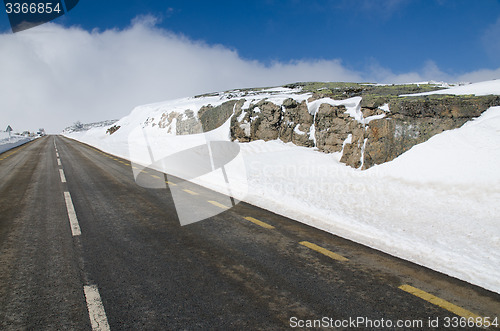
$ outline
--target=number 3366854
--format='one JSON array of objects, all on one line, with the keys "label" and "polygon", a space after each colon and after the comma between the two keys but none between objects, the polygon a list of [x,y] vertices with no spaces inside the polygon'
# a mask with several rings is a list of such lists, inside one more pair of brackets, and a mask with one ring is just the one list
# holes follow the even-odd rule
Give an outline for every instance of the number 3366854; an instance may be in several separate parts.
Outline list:
[{"label": "number 3366854", "polygon": [[18,14],[22,13],[23,14],[50,14],[54,12],[59,14],[62,10],[60,7],[60,3],[54,3],[56,4],[50,3],[6,3],[6,13],[9,14],[13,13]]}]

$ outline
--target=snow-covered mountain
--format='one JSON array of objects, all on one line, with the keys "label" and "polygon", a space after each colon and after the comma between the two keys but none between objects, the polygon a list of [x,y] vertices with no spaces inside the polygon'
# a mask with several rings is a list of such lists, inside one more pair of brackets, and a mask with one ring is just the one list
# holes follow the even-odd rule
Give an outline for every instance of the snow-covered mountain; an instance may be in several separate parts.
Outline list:
[{"label": "snow-covered mountain", "polygon": [[[111,127],[102,127],[66,135],[142,165],[179,176],[189,177],[186,168],[171,162],[163,162],[190,148],[217,141],[236,142],[239,155],[223,166],[228,182],[221,181],[220,169],[189,178],[195,182],[204,185],[297,220],[470,282],[500,293],[496,266],[500,264],[500,156],[500,80],[486,82],[448,88],[435,84],[389,85],[331,83],[302,83],[275,88],[236,90],[170,101],[138,107]],[[212,165],[218,162],[216,154]]]}]

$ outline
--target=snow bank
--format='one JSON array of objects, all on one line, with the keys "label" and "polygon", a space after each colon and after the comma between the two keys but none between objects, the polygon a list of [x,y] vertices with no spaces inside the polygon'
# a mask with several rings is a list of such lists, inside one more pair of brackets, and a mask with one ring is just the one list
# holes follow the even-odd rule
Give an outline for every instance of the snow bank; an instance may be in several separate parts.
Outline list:
[{"label": "snow bank", "polygon": [[[259,141],[243,145],[242,150],[247,166],[249,183],[247,201],[257,205],[330,232],[500,293],[497,267],[500,263],[500,174],[498,168],[500,153],[499,131],[500,127],[500,108],[496,107],[489,110],[478,120],[472,122],[459,129],[444,133],[414,148],[393,161],[364,171],[358,171],[338,163],[335,154],[325,155],[306,148],[283,144],[277,141],[267,143]],[[473,147],[483,139],[489,143],[479,148]]]},{"label": "snow bank", "polygon": [[9,139],[9,134],[6,132],[0,132],[0,153],[2,153],[31,141],[33,139],[22,136],[12,135]]},{"label": "snow bank", "polygon": [[368,173],[373,172],[400,179],[424,184],[443,183],[450,185],[480,185],[486,187],[500,187],[500,143],[500,107],[492,107],[477,118],[464,124],[461,128],[444,132],[431,138],[425,143],[414,146],[411,150],[392,161],[367,170]]},{"label": "snow bank", "polygon": [[[498,278],[498,266],[500,262],[500,173],[500,106],[489,109],[480,117],[455,130],[445,132],[413,148],[391,162],[362,171],[351,168],[339,162],[340,153],[324,154],[311,149],[277,141],[240,143],[240,163],[229,163],[227,167],[231,182],[231,191],[237,198],[316,227],[500,293],[500,282]],[[223,101],[219,95],[195,99],[185,99],[137,108],[128,116],[116,123],[122,127],[110,137],[102,127],[83,133],[74,133],[67,136],[95,146],[110,153],[130,159],[137,156],[130,146],[139,144],[137,139],[131,139],[135,133],[141,132],[146,136],[152,152],[146,155],[159,159],[175,150],[182,150],[212,138],[201,135],[177,136],[144,124],[150,118],[156,118],[166,111],[191,109],[196,113],[200,106],[210,103],[214,106]],[[449,93],[481,94],[493,92],[500,95],[499,80],[448,89]],[[225,192],[220,173],[215,171],[192,181]],[[290,96],[293,91],[268,90],[268,97],[278,104]],[[219,140],[229,140],[229,125],[227,123],[209,134]],[[352,117],[357,118],[359,100],[344,100]],[[246,108],[262,96],[247,96]],[[309,110],[313,112],[317,105],[310,103]],[[307,95],[296,95],[306,100]]]}]

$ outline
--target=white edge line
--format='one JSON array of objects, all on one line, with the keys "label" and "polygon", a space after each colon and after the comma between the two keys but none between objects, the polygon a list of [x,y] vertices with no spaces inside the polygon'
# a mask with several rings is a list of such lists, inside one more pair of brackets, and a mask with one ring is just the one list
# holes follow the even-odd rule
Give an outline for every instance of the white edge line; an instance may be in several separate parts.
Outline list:
[{"label": "white edge line", "polygon": [[66,183],[66,179],[65,176],[63,169],[59,169],[61,180],[62,183]]},{"label": "white edge line", "polygon": [[106,331],[110,330],[107,318],[98,289],[96,285],[85,285],[84,288],[85,298],[86,296],[87,307],[92,328],[93,331]]},{"label": "white edge line", "polygon": [[81,235],[81,229],[80,229],[73,203],[72,202],[71,196],[69,192],[64,192],[65,199],[70,223],[72,234],[73,236],[77,236]]},{"label": "white edge line", "polygon": [[58,157],[57,162],[58,166],[61,166],[61,161]]}]

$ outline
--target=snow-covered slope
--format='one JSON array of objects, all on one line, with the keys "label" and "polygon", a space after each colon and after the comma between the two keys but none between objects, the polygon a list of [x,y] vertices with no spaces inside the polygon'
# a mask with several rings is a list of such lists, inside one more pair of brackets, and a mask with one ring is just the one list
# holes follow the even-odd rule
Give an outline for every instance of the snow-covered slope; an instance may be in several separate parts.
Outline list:
[{"label": "snow-covered slope", "polygon": [[498,80],[493,80],[475,83],[460,86],[456,86],[446,89],[436,91],[420,93],[412,94],[409,94],[413,96],[424,95],[444,94],[459,95],[474,95],[478,96],[487,95],[494,95],[499,93],[498,88],[499,90],[500,80],[496,79]]},{"label": "snow-covered slope", "polygon": [[0,153],[2,153],[11,149],[19,146],[28,142],[32,140],[32,138],[27,138],[29,137],[14,135],[13,133],[9,138],[9,134],[6,132],[0,132]]},{"label": "snow-covered slope", "polygon": [[[361,171],[339,163],[340,153],[324,154],[310,148],[297,146],[277,140],[239,143],[240,155],[226,166],[232,194],[251,203],[336,234],[500,293],[498,270],[500,263],[500,173],[500,107],[492,107],[476,119],[467,123],[461,128],[444,132],[419,145],[390,162]],[[130,159],[136,163],[147,165],[180,151],[214,140],[230,140],[229,121],[212,132],[181,136],[175,136],[175,120],[161,127],[148,125],[153,118],[155,122],[166,112],[192,110],[195,117],[200,107],[209,103],[214,107],[227,100],[228,95],[219,94],[198,98],[189,98],[140,107],[116,123],[121,128],[110,136],[103,127],[67,135],[72,138],[88,143],[116,155]],[[308,95],[289,89],[271,89],[258,94],[241,94],[247,101],[243,108],[264,98],[278,103],[290,97],[307,100]],[[491,94],[500,95],[500,80],[441,90],[440,93]],[[220,191],[227,191],[227,183],[222,182],[220,172],[213,171],[192,180],[196,182]],[[353,117],[357,115],[357,100],[342,100]],[[159,170],[170,171],[169,164],[155,162],[153,166]]]}]

